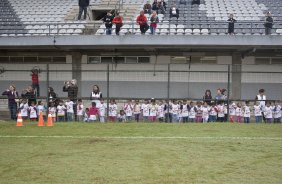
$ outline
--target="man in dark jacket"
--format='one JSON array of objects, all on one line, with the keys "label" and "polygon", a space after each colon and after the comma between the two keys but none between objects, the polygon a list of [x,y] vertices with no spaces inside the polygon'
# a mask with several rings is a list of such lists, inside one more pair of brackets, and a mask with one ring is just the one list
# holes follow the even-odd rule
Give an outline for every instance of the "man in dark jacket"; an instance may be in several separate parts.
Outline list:
[{"label": "man in dark jacket", "polygon": [[108,12],[106,16],[103,18],[103,22],[105,23],[106,31],[106,35],[111,35],[112,33],[112,24],[113,26],[112,22],[114,17],[113,16],[111,13],[112,12]]},{"label": "man in dark jacket", "polygon": [[272,16],[270,12],[267,12],[265,22],[264,24],[265,28],[265,35],[271,35],[271,30],[273,26],[273,20]]},{"label": "man in dark jacket", "polygon": [[87,12],[87,8],[89,5],[89,0],[79,0],[79,11],[78,20],[82,19],[81,18],[82,12],[84,12],[84,19],[86,19]]},{"label": "man in dark jacket", "polygon": [[63,92],[68,92],[68,99],[69,97],[70,101],[73,101],[73,107],[75,118],[76,121],[77,119],[77,99],[78,91],[78,87],[76,83],[77,83],[75,79],[73,79],[73,80],[65,82],[65,85],[63,87]]}]

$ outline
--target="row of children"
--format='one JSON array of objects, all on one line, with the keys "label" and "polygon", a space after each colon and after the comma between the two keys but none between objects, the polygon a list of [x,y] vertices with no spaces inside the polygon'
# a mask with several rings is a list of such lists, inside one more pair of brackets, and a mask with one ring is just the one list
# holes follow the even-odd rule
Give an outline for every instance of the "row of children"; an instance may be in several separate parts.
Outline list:
[{"label": "row of children", "polygon": [[[108,111],[108,117],[106,116],[107,110],[107,105],[103,100],[99,100],[99,102],[92,102],[92,106],[89,108],[84,108],[82,100],[78,100],[77,107],[77,121],[91,122],[95,121],[106,122],[104,121],[115,122],[117,121],[122,122],[131,121],[135,120],[137,122],[141,121],[148,122],[146,121],[155,122],[157,121],[162,122],[215,122],[227,122],[228,109],[226,104],[223,101],[217,104],[211,103],[209,106],[207,102],[190,102],[186,100],[180,101],[174,100],[170,102],[159,100],[158,104],[155,99],[146,100],[141,104],[138,99],[134,101],[130,100],[119,108],[115,101],[116,100],[110,100]],[[281,122],[281,105],[277,102],[275,102],[272,107],[270,102],[266,102],[266,106],[262,106],[258,100],[252,108],[249,102],[242,103],[230,103],[229,108],[229,121],[241,123],[241,122],[250,123],[251,115],[254,115],[256,123],[264,121],[268,123],[272,122],[277,123]],[[67,102],[60,101],[57,107],[52,103],[50,104],[49,111],[54,121],[62,122],[65,121],[73,121],[74,117],[74,111],[73,106],[74,102],[67,100]],[[30,118],[31,120],[35,120],[41,111],[46,116],[47,107],[40,102],[36,106],[33,102],[29,108],[25,99],[20,105],[21,113],[24,119]]]}]

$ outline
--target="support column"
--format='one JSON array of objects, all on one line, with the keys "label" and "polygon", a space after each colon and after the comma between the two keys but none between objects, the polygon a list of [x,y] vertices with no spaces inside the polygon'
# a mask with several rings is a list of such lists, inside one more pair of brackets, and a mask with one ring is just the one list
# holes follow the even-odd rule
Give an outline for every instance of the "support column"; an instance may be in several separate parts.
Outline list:
[{"label": "support column", "polygon": [[232,65],[231,70],[232,74],[231,81],[231,99],[241,99],[241,83],[242,73],[241,75],[242,68],[241,64],[242,64],[241,54],[239,53],[233,53],[232,58]]},{"label": "support column", "polygon": [[72,52],[72,79],[76,79],[77,80],[78,90],[78,97],[81,97],[81,93],[82,87],[81,89],[82,83],[81,85],[82,81],[81,65],[82,59],[82,54],[78,52],[74,52],[73,54]]}]

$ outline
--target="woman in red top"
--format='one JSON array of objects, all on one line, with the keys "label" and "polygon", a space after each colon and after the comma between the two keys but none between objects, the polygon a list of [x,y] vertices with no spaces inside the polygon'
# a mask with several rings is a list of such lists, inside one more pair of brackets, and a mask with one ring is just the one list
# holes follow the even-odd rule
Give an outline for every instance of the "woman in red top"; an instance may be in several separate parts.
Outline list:
[{"label": "woman in red top", "polygon": [[148,24],[147,23],[147,18],[144,14],[144,13],[143,9],[141,12],[140,10],[140,15],[138,16],[136,21],[140,26],[140,28],[141,34],[145,34],[146,32],[149,28]]},{"label": "woman in red top", "polygon": [[120,13],[116,13],[116,15],[113,20],[113,23],[116,24],[116,30],[115,28],[116,35],[119,35],[120,29],[123,25],[122,20],[123,22],[123,18],[118,14]]}]

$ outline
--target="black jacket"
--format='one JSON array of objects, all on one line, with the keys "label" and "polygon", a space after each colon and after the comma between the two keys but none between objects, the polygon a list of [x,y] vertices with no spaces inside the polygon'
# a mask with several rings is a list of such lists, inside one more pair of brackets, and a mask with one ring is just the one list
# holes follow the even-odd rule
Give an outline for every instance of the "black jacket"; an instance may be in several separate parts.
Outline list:
[{"label": "black jacket", "polygon": [[105,23],[105,27],[108,28],[112,28],[112,26],[113,16],[106,15],[103,19],[104,23]]},{"label": "black jacket", "polygon": [[24,91],[21,95],[23,99],[27,99],[28,101],[28,105],[31,106],[31,102],[34,102],[36,105],[36,95],[33,90],[33,92],[28,92]]},{"label": "black jacket", "polygon": [[69,87],[65,86],[63,88],[63,92],[68,92],[68,97],[71,101],[75,102],[77,99],[78,92],[78,88],[75,84],[75,86],[67,86]]},{"label": "black jacket", "polygon": [[266,18],[265,25],[265,27],[268,28],[272,28],[273,24],[273,18],[269,16]]},{"label": "black jacket", "polygon": [[88,6],[89,6],[89,0],[79,0],[79,6],[83,7]]}]

